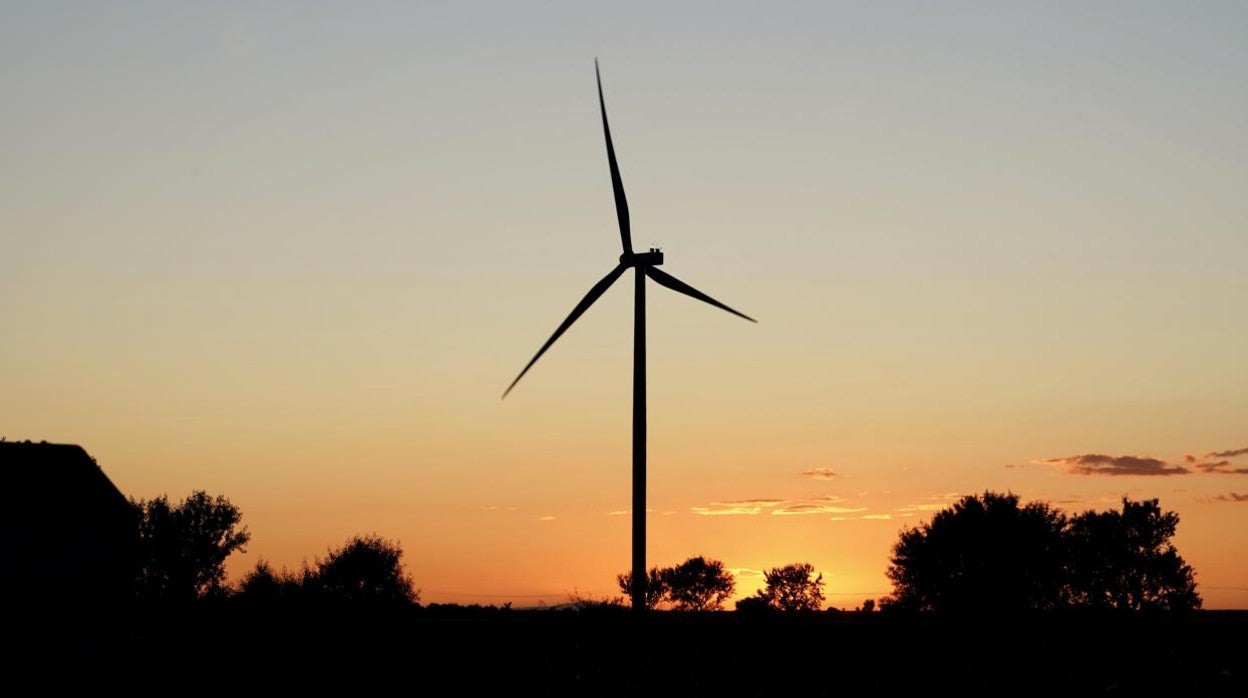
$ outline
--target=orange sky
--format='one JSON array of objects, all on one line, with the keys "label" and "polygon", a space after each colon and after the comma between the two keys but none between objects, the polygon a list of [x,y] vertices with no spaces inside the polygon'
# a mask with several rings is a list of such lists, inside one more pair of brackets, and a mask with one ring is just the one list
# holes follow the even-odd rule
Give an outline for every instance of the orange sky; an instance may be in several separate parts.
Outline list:
[{"label": "orange sky", "polygon": [[83,444],[127,495],[222,493],[241,507],[254,540],[229,566],[236,576],[261,558],[293,567],[362,532],[399,539],[425,601],[556,603],[571,593],[614,594],[614,575],[629,566],[631,282],[612,290],[548,353],[505,402],[498,396],[573,304],[616,262],[618,241],[592,78],[598,55],[637,246],[662,245],[667,271],[760,320],[755,326],[652,285],[649,296],[650,560],[669,565],[698,554],[723,559],[747,594],[767,567],[808,560],[824,574],[832,604],[851,607],[890,591],[884,572],[896,534],[960,494],[1006,489],[1076,511],[1152,496],[1181,516],[1177,541],[1209,608],[1248,607],[1248,455],[1211,456],[1248,447],[1248,274],[1248,99],[1243,6],[1093,8],[794,4],[783,9],[679,5],[523,10],[489,4],[409,7],[218,4],[186,8],[8,3],[0,11],[0,86],[10,107],[0,120],[0,316],[0,436]]}]

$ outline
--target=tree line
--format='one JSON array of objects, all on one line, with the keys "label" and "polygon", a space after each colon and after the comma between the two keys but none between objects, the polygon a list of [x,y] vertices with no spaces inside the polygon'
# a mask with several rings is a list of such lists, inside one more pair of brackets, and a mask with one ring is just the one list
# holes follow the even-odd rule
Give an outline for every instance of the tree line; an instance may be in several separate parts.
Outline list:
[{"label": "tree line", "polygon": [[[1201,608],[1193,571],[1171,542],[1180,519],[1176,513],[1163,511],[1157,499],[1134,501],[1123,497],[1121,509],[1068,515],[1045,502],[1022,503],[1016,494],[989,492],[965,496],[923,524],[902,530],[892,550],[886,574],[893,586],[892,594],[880,599],[880,610],[961,614],[1039,611],[1067,608],[1180,611]],[[376,535],[358,535],[297,570],[275,569],[263,559],[233,589],[225,583],[225,560],[251,541],[240,510],[225,498],[198,491],[174,504],[165,495],[151,500],[130,500],[139,518],[139,549],[134,588],[136,600],[152,603],[185,603],[229,596],[256,602],[303,601],[413,605],[419,603],[419,592],[403,564],[400,544]],[[721,611],[737,589],[735,577],[722,562],[696,555],[675,566],[649,569],[646,584],[646,607],[679,611]],[[812,612],[824,609],[824,576],[804,561],[765,570],[763,588],[735,604],[738,611]],[[615,578],[624,597],[578,601],[581,606],[623,606],[633,587],[631,571]],[[860,610],[871,611],[877,604],[869,598]]]},{"label": "tree line", "polygon": [[251,535],[241,523],[241,511],[226,498],[199,491],[172,505],[166,495],[149,500],[131,500],[139,521],[139,547],[134,589],[137,602],[152,604],[178,604],[235,597],[247,601],[267,603],[283,601],[416,604],[420,595],[405,569],[400,544],[376,535],[357,535],[296,571],[276,570],[263,558],[243,577],[237,589],[225,585],[225,560],[235,552],[244,552]]}]

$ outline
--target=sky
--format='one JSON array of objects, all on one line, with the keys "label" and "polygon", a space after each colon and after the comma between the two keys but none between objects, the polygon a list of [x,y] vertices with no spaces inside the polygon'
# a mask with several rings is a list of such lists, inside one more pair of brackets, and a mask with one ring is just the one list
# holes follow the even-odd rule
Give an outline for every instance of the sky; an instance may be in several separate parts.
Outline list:
[{"label": "sky", "polygon": [[668,272],[759,320],[757,326],[652,284],[648,291],[650,562],[667,566],[698,554],[722,560],[748,595],[768,568],[805,560],[823,573],[830,605],[848,608],[890,592],[885,572],[896,536],[962,495],[1002,490],[1078,512],[1150,497],[1181,516],[1175,542],[1209,608],[1248,608],[1248,79],[1248,5],[1239,2],[751,3],[15,2],[0,7],[0,437],[82,444],[129,497],[221,493],[241,508],[253,540],[228,566],[235,581],[260,559],[295,569],[362,532],[397,540],[424,601],[529,605],[617,593],[614,576],[630,567],[631,276],[611,290],[545,355],[505,401],[501,393],[581,296],[617,262],[619,243],[592,68],[597,56],[637,247],[662,246]]}]

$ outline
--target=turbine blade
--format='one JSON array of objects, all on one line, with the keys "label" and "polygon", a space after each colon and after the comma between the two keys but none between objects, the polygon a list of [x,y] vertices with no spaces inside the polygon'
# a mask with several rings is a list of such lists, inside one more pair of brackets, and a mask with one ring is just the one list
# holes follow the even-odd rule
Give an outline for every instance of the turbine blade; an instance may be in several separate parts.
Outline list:
[{"label": "turbine blade", "polygon": [[626,254],[632,252],[629,210],[610,134],[597,59],[595,59],[595,70],[597,81],[601,113],[613,190],[623,250]]},{"label": "turbine blade", "polygon": [[610,272],[593,286],[571,312],[508,387],[501,397],[505,398],[532,366],[564,332],[615,282],[628,267],[624,264],[619,264]]},{"label": "turbine blade", "polygon": [[671,289],[707,303],[750,321],[757,323],[755,319],[736,310],[716,300],[653,266],[645,266],[645,273],[658,283]]}]

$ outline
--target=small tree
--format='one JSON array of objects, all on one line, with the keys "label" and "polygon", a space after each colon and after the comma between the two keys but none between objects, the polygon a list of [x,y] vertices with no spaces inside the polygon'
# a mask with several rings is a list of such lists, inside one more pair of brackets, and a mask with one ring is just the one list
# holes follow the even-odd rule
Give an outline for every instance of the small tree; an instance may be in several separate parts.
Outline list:
[{"label": "small tree", "polygon": [[321,598],[334,601],[360,601],[402,603],[416,603],[420,596],[404,569],[401,560],[403,553],[398,543],[389,541],[376,535],[354,537],[341,547],[330,551],[325,560],[319,560],[304,581],[305,587]]},{"label": "small tree", "polygon": [[139,597],[147,601],[185,602],[226,593],[224,562],[235,551],[243,551],[251,536],[245,527],[240,527],[241,511],[223,496],[212,497],[203,491],[197,491],[175,505],[170,504],[166,494],[151,500],[131,500],[139,519],[139,561],[136,584]]},{"label": "small tree", "polygon": [[764,573],[766,588],[758,592],[758,596],[763,599],[770,605],[782,611],[816,611],[822,608],[824,600],[822,573],[815,576],[813,565],[806,563],[796,563],[773,568]]},{"label": "small tree", "polygon": [[725,570],[722,562],[697,556],[689,559],[677,566],[661,570],[660,574],[667,591],[668,597],[677,610],[693,611],[722,610],[724,602],[730,597],[735,589],[735,580],[731,574]]},{"label": "small tree", "polygon": [[1074,603],[1095,608],[1189,610],[1201,607],[1192,568],[1186,564],[1170,541],[1175,533],[1179,518],[1174,512],[1162,512],[1157,499],[1133,501],[1123,497],[1121,511],[1088,511],[1073,518],[1068,528],[1070,597]]},{"label": "small tree", "polygon": [[[647,576],[647,582],[645,592],[645,605],[647,609],[653,609],[663,602],[667,594],[667,587],[661,570],[656,567],[650,569]],[[617,575],[617,584],[626,597],[631,599],[633,585],[632,580],[632,571]]]}]

